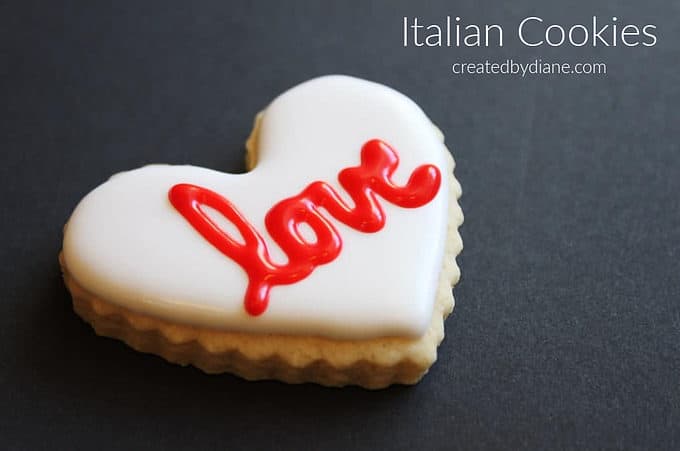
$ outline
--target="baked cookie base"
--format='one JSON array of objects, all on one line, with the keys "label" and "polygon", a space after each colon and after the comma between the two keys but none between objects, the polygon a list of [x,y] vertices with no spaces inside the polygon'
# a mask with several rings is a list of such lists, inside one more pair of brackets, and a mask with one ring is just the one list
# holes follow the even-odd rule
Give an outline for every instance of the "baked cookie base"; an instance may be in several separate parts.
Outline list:
[{"label": "baked cookie base", "polygon": [[[418,338],[389,337],[361,340],[340,340],[311,336],[230,332],[176,323],[139,313],[99,298],[79,285],[69,272],[60,254],[60,262],[65,282],[72,296],[74,310],[80,317],[92,326],[97,334],[122,340],[137,351],[158,355],[170,362],[182,365],[192,365],[208,373],[231,373],[249,380],[274,379],[289,383],[311,382],[327,386],[358,385],[368,389],[378,389],[394,384],[414,384],[420,380],[437,358],[437,348],[444,337],[444,319],[453,311],[454,301],[451,288],[459,281],[460,272],[455,260],[463,246],[458,230],[463,221],[463,215],[457,201],[461,194],[461,189],[453,174],[454,161],[449,155],[448,183],[450,194],[449,218],[445,253],[430,325],[424,335]],[[247,144],[248,167],[254,166],[257,135],[257,120],[255,130]]]}]

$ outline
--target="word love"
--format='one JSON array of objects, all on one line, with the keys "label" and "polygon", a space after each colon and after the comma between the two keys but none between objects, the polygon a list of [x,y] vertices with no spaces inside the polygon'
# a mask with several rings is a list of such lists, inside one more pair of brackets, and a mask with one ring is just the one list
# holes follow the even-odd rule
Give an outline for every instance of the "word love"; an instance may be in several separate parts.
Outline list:
[{"label": "word love", "polygon": [[[342,250],[342,240],[337,230],[321,209],[338,221],[364,233],[375,233],[383,228],[386,220],[384,211],[376,196],[379,196],[391,203],[404,208],[415,208],[425,205],[435,197],[441,184],[441,175],[437,167],[430,165],[421,165],[412,172],[406,184],[402,186],[396,185],[390,180],[400,161],[396,151],[383,141],[375,139],[365,143],[361,150],[361,164],[356,167],[345,168],[337,174],[339,182],[353,200],[354,205],[348,205],[330,185],[321,181],[312,182],[299,194],[281,201],[272,207],[266,215],[265,224],[270,235],[288,257],[288,263],[278,264],[272,261],[267,245],[261,234],[251,225],[231,202],[216,192],[192,184],[176,184],[169,190],[169,201],[203,237],[222,253],[240,265],[245,271],[249,279],[244,301],[246,311],[253,316],[262,314],[267,307],[272,286],[296,283],[310,275],[316,267],[333,261]],[[206,213],[203,206],[215,209],[235,226],[244,240],[240,243],[219,227]],[[315,234],[317,240],[309,243],[299,231],[302,224],[307,224]]]}]

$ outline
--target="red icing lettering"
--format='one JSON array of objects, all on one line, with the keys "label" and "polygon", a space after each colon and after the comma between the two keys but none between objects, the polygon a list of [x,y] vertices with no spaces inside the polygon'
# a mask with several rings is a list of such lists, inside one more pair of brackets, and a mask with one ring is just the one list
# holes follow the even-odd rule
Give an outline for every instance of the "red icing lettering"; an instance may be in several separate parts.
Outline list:
[{"label": "red icing lettering", "polygon": [[[344,168],[338,175],[339,183],[352,198],[354,205],[348,205],[329,184],[321,181],[313,182],[297,195],[281,201],[271,208],[265,218],[266,230],[288,257],[288,263],[278,264],[272,261],[265,240],[229,200],[213,191],[192,184],[176,184],[169,190],[169,201],[205,239],[226,256],[238,263],[246,271],[249,281],[244,300],[245,310],[252,315],[260,315],[266,310],[271,288],[277,285],[292,284],[310,275],[317,266],[331,262],[338,256],[342,248],[342,240],[337,230],[321,209],[338,221],[364,233],[374,233],[384,228],[386,217],[377,196],[400,207],[415,208],[425,205],[435,197],[441,184],[441,175],[437,167],[427,164],[415,168],[405,186],[395,185],[390,178],[400,162],[396,151],[383,141],[375,139],[365,143],[361,150],[361,164],[356,167]],[[201,206],[207,206],[216,210],[234,225],[243,237],[243,243],[237,241],[224,231],[207,215]],[[316,235],[316,241],[311,243],[304,239],[298,228],[303,223],[307,224]]]}]

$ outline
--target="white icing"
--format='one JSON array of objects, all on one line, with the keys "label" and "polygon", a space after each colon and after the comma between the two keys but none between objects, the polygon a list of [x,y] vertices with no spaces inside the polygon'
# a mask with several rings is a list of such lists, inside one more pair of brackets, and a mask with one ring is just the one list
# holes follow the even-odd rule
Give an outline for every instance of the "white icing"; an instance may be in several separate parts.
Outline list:
[{"label": "white icing", "polygon": [[[448,203],[446,151],[438,133],[421,109],[407,97],[383,85],[345,76],[327,76],[305,82],[279,96],[266,109],[260,128],[257,168],[246,174],[228,174],[200,167],[154,165],[118,174],[88,194],[75,209],[64,234],[64,265],[79,284],[97,296],[127,308],[174,321],[234,331],[314,335],[345,339],[373,338],[383,336],[421,336],[431,318],[446,237]],[[363,234],[331,218],[344,244],[338,259],[316,268],[311,275],[296,284],[272,287],[268,309],[258,317],[249,316],[242,305],[248,278],[242,268],[211,245],[170,204],[167,191],[176,183],[189,183],[209,188],[228,198],[265,237],[273,257],[281,263],[287,260],[265,231],[264,216],[276,202],[295,195],[316,179],[328,182],[352,204],[349,197],[336,181],[339,170],[358,165],[361,146],[373,137],[384,140],[396,150],[401,161],[393,178],[396,184],[404,184],[415,167],[427,163],[437,165],[443,176],[443,184],[433,201],[416,209],[399,208],[379,197],[386,214],[386,226],[377,233]],[[231,232],[235,228],[213,211],[210,215]]]}]

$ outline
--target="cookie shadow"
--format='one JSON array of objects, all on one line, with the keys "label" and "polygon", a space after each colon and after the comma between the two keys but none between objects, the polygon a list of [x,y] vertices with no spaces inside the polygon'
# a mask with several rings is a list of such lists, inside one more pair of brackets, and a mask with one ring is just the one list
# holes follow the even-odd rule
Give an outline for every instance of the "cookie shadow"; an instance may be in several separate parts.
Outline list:
[{"label": "cookie shadow", "polygon": [[[97,336],[89,325],[83,322],[72,310],[70,295],[64,286],[57,261],[48,268],[35,268],[34,277],[49,275],[49,279],[37,286],[32,294],[34,301],[25,306],[18,318],[10,352],[14,356],[7,375],[9,385],[28,397],[35,397],[49,409],[55,406],[74,412],[94,412],[104,420],[122,416],[143,421],[149,418],[161,419],[178,415],[202,419],[208,422],[224,418],[238,418],[237,422],[247,429],[263,420],[300,425],[313,424],[333,405],[333,416],[348,417],[358,412],[389,415],[398,410],[427,385],[399,386],[373,391],[357,387],[329,388],[313,384],[290,385],[274,381],[250,382],[229,374],[208,375],[191,366],[183,367],[169,363],[157,356],[136,352],[118,340]],[[325,426],[318,424],[313,427],[333,427],[331,423]]]}]

